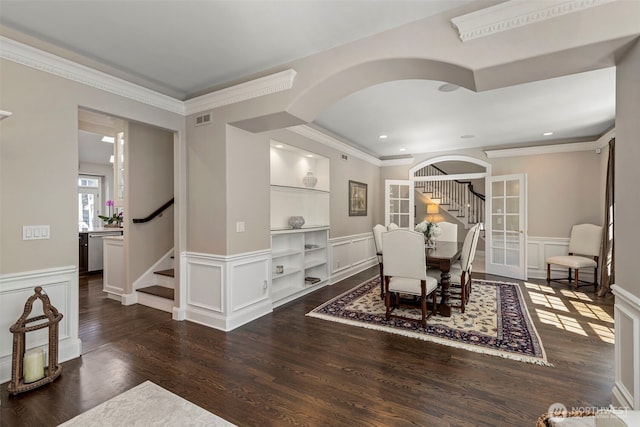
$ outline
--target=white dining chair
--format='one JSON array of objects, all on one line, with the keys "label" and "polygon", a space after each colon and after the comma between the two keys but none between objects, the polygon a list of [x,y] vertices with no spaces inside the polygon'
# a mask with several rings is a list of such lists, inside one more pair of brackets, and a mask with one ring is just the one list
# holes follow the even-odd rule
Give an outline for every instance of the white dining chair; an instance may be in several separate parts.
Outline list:
[{"label": "white dining chair", "polygon": [[436,241],[440,241],[457,242],[458,225],[450,222],[441,221],[436,223],[440,229],[441,233],[436,239]]},{"label": "white dining chair", "polygon": [[380,276],[380,294],[381,298],[384,298],[384,293],[383,254],[383,249],[382,234],[388,231],[386,226],[380,224],[376,224],[373,228],[374,242],[376,249],[376,254],[379,266]]},{"label": "white dining chair", "polygon": [[[424,328],[426,324],[426,319],[437,312],[436,292],[438,281],[426,274],[426,259],[423,233],[401,229],[397,230],[391,231],[382,234],[383,246],[385,251],[384,260],[385,295],[386,317],[387,321],[392,317],[415,322],[419,321]],[[394,310],[399,307],[407,308],[415,308],[415,304],[402,303],[400,294],[407,294],[419,297],[421,315],[419,319],[395,314]],[[427,314],[427,295],[433,295],[433,309]]]}]

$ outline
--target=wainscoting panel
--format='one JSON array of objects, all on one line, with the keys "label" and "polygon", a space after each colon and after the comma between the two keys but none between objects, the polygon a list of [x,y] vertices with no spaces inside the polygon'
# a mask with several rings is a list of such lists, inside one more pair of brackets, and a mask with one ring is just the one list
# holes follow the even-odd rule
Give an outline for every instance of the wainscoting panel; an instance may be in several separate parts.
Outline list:
[{"label": "wainscoting panel", "polygon": [[612,290],[616,298],[614,307],[615,329],[615,383],[612,393],[612,402],[615,407],[626,407],[636,410],[640,410],[640,298],[617,285],[613,285]]},{"label": "wainscoting panel", "polygon": [[331,265],[331,282],[332,284],[377,264],[375,245],[372,232],[340,237],[329,240]]},{"label": "wainscoting panel", "polygon": [[[0,336],[0,383],[11,380],[11,372],[13,336],[9,331],[10,326],[22,315],[26,301],[34,292],[35,287],[40,286],[47,294],[53,306],[57,308],[64,316],[59,325],[59,361],[63,362],[80,356],[81,350],[81,343],[78,336],[78,272],[76,266],[66,267],[13,274],[0,276],[0,328],[3,332]],[[27,333],[27,349],[41,347],[48,351],[48,329]],[[30,317],[42,314],[42,305],[37,301],[33,307]]]},{"label": "wainscoting panel", "polygon": [[272,311],[269,297],[268,282],[270,271],[270,250],[227,256],[187,252],[183,254],[185,270],[184,286],[186,290],[185,308],[179,307],[176,311],[185,313],[183,318],[221,330],[228,331]]}]

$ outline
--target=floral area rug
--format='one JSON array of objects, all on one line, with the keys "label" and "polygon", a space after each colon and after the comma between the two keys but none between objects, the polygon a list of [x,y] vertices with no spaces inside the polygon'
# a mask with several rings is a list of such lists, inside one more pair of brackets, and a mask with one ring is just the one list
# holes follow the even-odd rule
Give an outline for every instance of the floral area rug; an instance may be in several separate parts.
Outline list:
[{"label": "floral area rug", "polygon": [[[385,321],[385,303],[379,296],[380,288],[380,278],[375,277],[312,310],[307,316],[405,336],[472,351],[540,365],[553,366],[548,362],[540,339],[525,305],[520,288],[516,283],[490,281],[473,279],[472,294],[463,314],[457,309],[452,309],[452,317],[432,316],[427,319],[427,325],[425,329],[419,323],[393,318]],[[420,318],[419,309],[407,309],[397,308],[395,312],[404,316]]]}]

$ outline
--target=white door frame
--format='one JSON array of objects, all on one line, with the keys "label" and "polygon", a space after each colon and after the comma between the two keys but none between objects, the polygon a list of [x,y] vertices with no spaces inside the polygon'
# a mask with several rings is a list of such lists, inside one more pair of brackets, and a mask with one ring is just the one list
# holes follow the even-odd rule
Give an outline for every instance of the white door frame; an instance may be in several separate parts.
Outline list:
[{"label": "white door frame", "polygon": [[408,227],[404,227],[402,223],[397,225],[401,228],[406,228],[413,231],[414,217],[414,209],[412,209],[414,205],[414,183],[410,180],[385,180],[385,226],[388,226],[392,220],[391,215],[390,192],[389,190],[391,185],[408,186],[408,223]]}]

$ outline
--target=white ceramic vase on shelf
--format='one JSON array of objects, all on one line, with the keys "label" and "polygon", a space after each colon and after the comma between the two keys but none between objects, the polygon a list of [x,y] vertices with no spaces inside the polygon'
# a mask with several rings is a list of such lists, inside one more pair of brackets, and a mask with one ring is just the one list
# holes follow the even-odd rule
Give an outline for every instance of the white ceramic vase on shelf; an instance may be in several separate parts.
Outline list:
[{"label": "white ceramic vase on shelf", "polygon": [[314,188],[316,186],[318,178],[314,176],[314,175],[311,169],[303,179],[303,183],[306,187],[310,188]]}]

